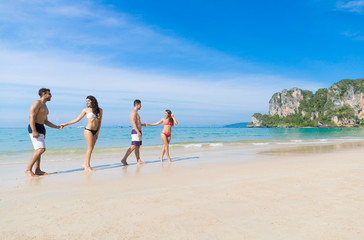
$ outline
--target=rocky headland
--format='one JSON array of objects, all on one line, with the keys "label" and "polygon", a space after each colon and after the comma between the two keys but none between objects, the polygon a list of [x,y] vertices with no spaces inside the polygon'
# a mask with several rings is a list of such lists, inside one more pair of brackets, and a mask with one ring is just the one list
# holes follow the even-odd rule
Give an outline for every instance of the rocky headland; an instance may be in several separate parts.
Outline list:
[{"label": "rocky headland", "polygon": [[252,127],[357,127],[364,126],[364,79],[358,79],[354,80],[346,79],[334,84],[329,89],[323,88],[318,90],[314,93],[310,91],[294,88],[273,94],[269,102],[269,114],[265,114],[255,113],[252,117],[252,122],[247,126]]}]

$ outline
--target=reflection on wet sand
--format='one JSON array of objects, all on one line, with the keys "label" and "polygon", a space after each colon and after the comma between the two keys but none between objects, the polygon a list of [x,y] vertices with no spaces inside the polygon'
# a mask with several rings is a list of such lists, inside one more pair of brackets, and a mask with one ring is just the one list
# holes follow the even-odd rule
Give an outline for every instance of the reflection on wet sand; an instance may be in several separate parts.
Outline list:
[{"label": "reflection on wet sand", "polygon": [[39,185],[41,181],[41,177],[27,177],[26,180],[27,185],[30,186],[37,186]]},{"label": "reflection on wet sand", "polygon": [[[136,166],[135,174],[136,172],[136,174],[140,174],[141,173],[141,169],[144,165],[139,164],[135,164]],[[125,165],[121,168],[124,175],[125,175],[129,174],[128,169],[128,167],[131,165]]]},{"label": "reflection on wet sand", "polygon": [[169,171],[167,170],[170,170],[172,163],[170,162],[168,162],[166,166],[165,166],[163,162],[161,164],[161,169]]},{"label": "reflection on wet sand", "polygon": [[324,153],[328,153],[340,150],[345,150],[359,148],[364,147],[364,140],[363,142],[359,141],[361,142],[346,142],[334,144],[320,145],[299,146],[282,148],[278,148],[272,149],[265,151],[257,151],[256,154],[271,155],[279,156],[292,155],[307,154]]},{"label": "reflection on wet sand", "polygon": [[127,168],[131,165],[124,165],[122,168],[123,173],[125,174],[129,173],[127,171]]}]

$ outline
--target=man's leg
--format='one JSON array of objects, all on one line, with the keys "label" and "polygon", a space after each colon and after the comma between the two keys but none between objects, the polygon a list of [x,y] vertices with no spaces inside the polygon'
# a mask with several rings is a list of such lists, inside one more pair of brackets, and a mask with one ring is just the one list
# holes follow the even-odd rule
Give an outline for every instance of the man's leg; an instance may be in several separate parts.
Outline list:
[{"label": "man's leg", "polygon": [[135,150],[136,146],[134,145],[132,145],[126,152],[123,158],[122,157],[121,163],[123,163],[123,165],[128,165],[128,162],[127,164],[126,160],[131,153]]},{"label": "man's leg", "polygon": [[145,164],[145,162],[143,162],[140,158],[140,146],[136,146],[135,151],[135,155],[137,160],[137,164]]},{"label": "man's leg", "polygon": [[[41,159],[41,155],[40,155],[38,159],[36,161],[34,165],[35,173],[37,175],[50,175],[47,172],[41,171],[40,166]],[[43,148],[43,152],[41,154],[42,154],[47,150]]]},{"label": "man's leg", "polygon": [[41,155],[45,152],[45,149],[43,148],[39,148],[35,150],[33,155],[29,163],[25,172],[27,175],[32,177],[36,176],[32,171],[33,165],[35,165],[36,173],[38,176],[37,171],[38,170],[39,172],[40,168],[39,169]]},{"label": "man's leg", "polygon": [[[33,146],[35,150],[33,155],[29,163],[27,168],[26,173],[29,176],[34,176],[34,174],[35,172],[35,175],[48,175],[48,174],[40,170],[40,166],[41,156],[45,151],[46,150],[45,143],[45,135],[42,133],[40,133],[38,137],[39,138],[34,138],[31,133],[30,136]],[[33,174],[32,169],[34,165],[34,168],[35,170]]]}]

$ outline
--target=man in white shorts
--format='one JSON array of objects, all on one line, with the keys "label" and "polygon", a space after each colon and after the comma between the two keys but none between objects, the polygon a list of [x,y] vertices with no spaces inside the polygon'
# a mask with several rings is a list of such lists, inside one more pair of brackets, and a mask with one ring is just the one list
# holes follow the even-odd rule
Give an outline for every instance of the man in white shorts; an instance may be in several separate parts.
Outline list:
[{"label": "man in white shorts", "polygon": [[[28,131],[34,148],[34,153],[31,159],[25,172],[27,175],[32,177],[37,176],[44,175],[48,175],[48,173],[41,171],[40,166],[41,155],[45,152],[46,147],[45,146],[45,142],[46,130],[44,124],[50,127],[54,128],[61,129],[62,127],[54,125],[53,123],[49,122],[47,116],[49,112],[45,102],[50,101],[52,96],[49,89],[43,88],[39,90],[40,100],[35,101],[31,106],[30,110],[29,119]],[[32,169],[34,165],[35,170],[33,173]]]}]

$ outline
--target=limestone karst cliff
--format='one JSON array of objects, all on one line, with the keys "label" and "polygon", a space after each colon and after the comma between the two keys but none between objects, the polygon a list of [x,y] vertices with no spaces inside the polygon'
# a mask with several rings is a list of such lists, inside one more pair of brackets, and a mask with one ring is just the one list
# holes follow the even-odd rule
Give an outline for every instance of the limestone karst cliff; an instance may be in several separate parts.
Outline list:
[{"label": "limestone karst cliff", "polygon": [[272,97],[269,103],[269,115],[274,116],[272,115],[277,115],[281,117],[285,117],[291,114],[293,114],[297,111],[301,101],[303,100],[302,91],[302,90],[297,88],[293,88],[288,91],[284,90],[280,93],[275,93]]},{"label": "limestone karst cliff", "polygon": [[257,113],[252,116],[252,121],[248,126],[255,127],[343,127],[352,127],[364,125],[364,111],[364,79],[351,80],[347,79],[334,84],[328,89],[324,88],[318,90],[314,93],[310,91],[294,88],[277,93],[273,95],[269,102],[269,115],[264,115]]}]

